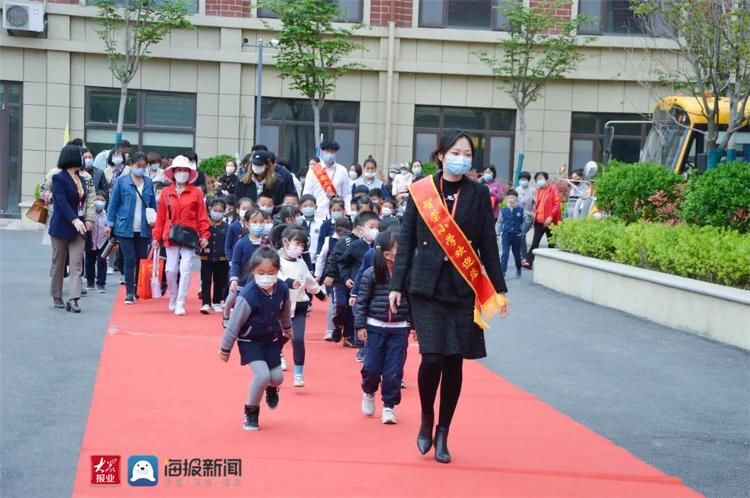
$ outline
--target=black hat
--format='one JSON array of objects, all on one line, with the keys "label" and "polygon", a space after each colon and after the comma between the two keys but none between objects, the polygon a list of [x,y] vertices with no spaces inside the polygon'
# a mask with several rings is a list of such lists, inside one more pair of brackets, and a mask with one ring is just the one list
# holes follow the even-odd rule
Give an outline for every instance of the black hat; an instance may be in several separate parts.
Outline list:
[{"label": "black hat", "polygon": [[73,167],[82,167],[82,157],[79,146],[74,145],[67,145],[62,148],[59,157],[57,167],[63,170]]},{"label": "black hat", "polygon": [[341,148],[340,147],[338,143],[334,141],[330,141],[326,140],[321,143],[320,148],[322,150],[332,150],[337,151]]},{"label": "black hat", "polygon": [[121,148],[129,148],[131,147],[131,143],[127,140],[123,139],[119,141],[118,147]]},{"label": "black hat", "polygon": [[256,150],[252,155],[252,164],[258,166],[266,165],[269,161],[271,157],[271,153],[267,151],[261,150]]}]

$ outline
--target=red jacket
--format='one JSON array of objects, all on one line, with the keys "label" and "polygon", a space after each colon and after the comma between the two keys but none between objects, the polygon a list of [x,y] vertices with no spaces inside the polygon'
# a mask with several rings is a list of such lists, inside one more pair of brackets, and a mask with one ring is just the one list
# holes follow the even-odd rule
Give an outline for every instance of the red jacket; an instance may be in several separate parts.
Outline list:
[{"label": "red jacket", "polygon": [[544,223],[548,217],[552,217],[552,224],[558,223],[561,219],[561,202],[559,193],[557,189],[553,184],[545,188],[537,188],[536,193],[536,200],[535,223]]},{"label": "red jacket", "polygon": [[169,242],[169,232],[172,225],[182,225],[198,231],[200,239],[208,240],[210,236],[209,220],[202,192],[199,188],[188,184],[179,196],[174,185],[167,186],[161,193],[158,205],[156,224],[152,232],[153,239],[161,241],[164,246],[174,245]]}]

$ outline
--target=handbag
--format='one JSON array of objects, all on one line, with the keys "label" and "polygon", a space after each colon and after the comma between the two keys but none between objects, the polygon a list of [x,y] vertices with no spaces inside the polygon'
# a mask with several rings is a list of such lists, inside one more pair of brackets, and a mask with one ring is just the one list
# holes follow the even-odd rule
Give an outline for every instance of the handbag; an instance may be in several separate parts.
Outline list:
[{"label": "handbag", "polygon": [[199,235],[197,231],[189,227],[182,225],[172,225],[172,218],[170,197],[167,198],[168,208],[168,214],[170,222],[170,228],[168,238],[171,243],[182,246],[190,247],[196,250],[199,246]]},{"label": "handbag", "polygon": [[137,296],[142,300],[147,300],[152,298],[150,279],[151,279],[152,267],[152,258],[148,257],[139,261],[137,286],[136,289]]},{"label": "handbag", "polygon": [[161,275],[164,267],[164,262],[159,257],[159,251],[154,250],[152,249],[153,256],[152,257],[152,268],[150,282],[151,294],[152,298],[162,298],[162,287],[161,283],[162,277]]},{"label": "handbag", "polygon": [[154,225],[156,221],[156,210],[149,207],[145,207],[146,205],[142,195],[138,189],[137,185],[133,185],[137,194],[139,197],[142,203],[145,208],[145,214],[147,222],[150,226]]},{"label": "handbag", "polygon": [[32,205],[26,213],[26,217],[35,222],[42,224],[46,224],[48,217],[48,207],[42,199],[36,199]]}]

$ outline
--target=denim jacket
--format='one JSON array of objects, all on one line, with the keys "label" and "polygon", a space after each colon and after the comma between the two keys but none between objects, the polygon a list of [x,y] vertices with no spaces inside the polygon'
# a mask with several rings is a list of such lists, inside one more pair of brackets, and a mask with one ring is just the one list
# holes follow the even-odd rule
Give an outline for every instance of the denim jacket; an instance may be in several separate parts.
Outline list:
[{"label": "denim jacket", "polygon": [[[114,235],[117,236],[130,238],[134,236],[133,226],[135,214],[136,201],[138,197],[138,191],[130,175],[122,175],[115,181],[107,210],[108,220],[108,225],[114,228]],[[146,208],[156,209],[156,202],[152,182],[149,178],[143,177],[144,184],[141,194],[143,198],[141,205],[141,237],[151,238],[151,229],[148,224],[145,212]]]}]

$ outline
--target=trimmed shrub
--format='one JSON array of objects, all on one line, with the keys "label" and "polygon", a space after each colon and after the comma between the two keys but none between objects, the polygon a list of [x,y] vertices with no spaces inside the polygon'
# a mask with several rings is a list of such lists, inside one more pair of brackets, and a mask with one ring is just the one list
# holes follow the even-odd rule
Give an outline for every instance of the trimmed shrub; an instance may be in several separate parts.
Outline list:
[{"label": "trimmed shrub", "polygon": [[688,223],[732,228],[745,233],[750,232],[750,163],[743,162],[721,163],[715,168],[707,171],[703,174],[691,179],[682,208],[683,217]]},{"label": "trimmed shrub", "polygon": [[[596,180],[596,195],[598,208],[627,222],[634,222],[642,218],[654,220],[664,218],[656,211],[661,207],[679,201],[680,192],[678,185],[683,182],[682,178],[659,164],[637,163],[630,164],[615,162],[611,162],[604,173],[598,176]],[[653,203],[655,195],[659,195],[658,206]],[[675,211],[679,208],[674,205],[670,211]]]},{"label": "trimmed shrub", "polygon": [[225,172],[225,165],[227,161],[234,160],[234,157],[229,155],[220,155],[203,159],[199,164],[198,169],[206,175],[216,177],[222,176]]},{"label": "trimmed shrub", "polygon": [[672,225],[644,222],[627,224],[615,219],[598,220],[566,220],[553,228],[553,240],[561,250],[573,253],[724,285],[750,290],[750,236],[728,229],[710,226]]}]

